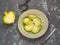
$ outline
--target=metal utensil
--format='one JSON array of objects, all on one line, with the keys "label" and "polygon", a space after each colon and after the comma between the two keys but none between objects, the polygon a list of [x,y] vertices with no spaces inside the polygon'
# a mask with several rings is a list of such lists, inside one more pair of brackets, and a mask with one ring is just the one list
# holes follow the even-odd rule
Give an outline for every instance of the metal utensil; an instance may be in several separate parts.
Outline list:
[{"label": "metal utensil", "polygon": [[37,45],[44,45],[44,44],[51,36],[56,30],[56,28],[54,28],[52,32],[48,35],[44,41]]}]

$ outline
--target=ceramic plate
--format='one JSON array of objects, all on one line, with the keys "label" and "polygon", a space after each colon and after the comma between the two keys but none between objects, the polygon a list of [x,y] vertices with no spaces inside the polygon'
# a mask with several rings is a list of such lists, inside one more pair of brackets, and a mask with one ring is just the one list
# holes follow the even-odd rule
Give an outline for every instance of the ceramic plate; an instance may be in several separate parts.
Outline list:
[{"label": "ceramic plate", "polygon": [[[22,13],[19,18],[18,23],[18,28],[21,34],[26,37],[32,39],[38,38],[45,34],[48,28],[48,19],[45,14],[41,11],[36,9],[32,9],[28,10]],[[36,34],[30,33],[25,31],[23,25],[23,21],[24,17],[28,16],[28,14],[33,14],[39,17],[40,19],[41,17],[42,23],[42,28],[40,32]]]}]

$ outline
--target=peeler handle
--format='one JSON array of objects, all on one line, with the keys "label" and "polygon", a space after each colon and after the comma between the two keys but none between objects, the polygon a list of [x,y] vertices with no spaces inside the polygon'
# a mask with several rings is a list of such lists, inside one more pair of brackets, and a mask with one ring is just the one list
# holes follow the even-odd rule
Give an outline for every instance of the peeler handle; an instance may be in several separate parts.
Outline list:
[{"label": "peeler handle", "polygon": [[18,7],[21,11],[22,12],[26,11],[28,8],[28,4],[27,3],[31,0],[24,0],[24,2],[23,3],[18,5]]}]

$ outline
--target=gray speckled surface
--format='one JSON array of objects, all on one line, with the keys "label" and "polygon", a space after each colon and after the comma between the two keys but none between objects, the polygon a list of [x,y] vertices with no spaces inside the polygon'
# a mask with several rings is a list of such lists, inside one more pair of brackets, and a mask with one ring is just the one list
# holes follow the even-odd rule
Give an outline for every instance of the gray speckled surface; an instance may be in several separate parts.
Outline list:
[{"label": "gray speckled surface", "polygon": [[[49,26],[48,30],[45,35],[40,38],[34,40],[28,39],[21,35],[19,31],[18,32],[17,22],[18,18],[21,13],[19,9],[17,9],[17,5],[18,3],[22,3],[24,1],[22,0],[0,0],[0,45],[36,45],[45,39],[51,31],[55,28],[58,29],[56,31],[45,44],[46,45],[60,45],[60,0],[32,0],[28,3],[29,7],[30,10],[32,8],[41,10],[45,13],[49,20]],[[6,25],[2,22],[3,12],[6,11],[11,11],[9,10],[14,10],[16,14],[16,20],[14,24],[10,25]],[[20,13],[19,14],[19,12],[20,12]]]}]

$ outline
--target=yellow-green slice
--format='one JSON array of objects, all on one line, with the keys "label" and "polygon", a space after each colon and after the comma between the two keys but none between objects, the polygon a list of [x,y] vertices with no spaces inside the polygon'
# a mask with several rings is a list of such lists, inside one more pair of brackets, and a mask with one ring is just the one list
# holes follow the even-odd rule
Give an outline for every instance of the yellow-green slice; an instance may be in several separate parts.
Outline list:
[{"label": "yellow-green slice", "polygon": [[3,22],[6,24],[9,24],[14,23],[15,19],[15,13],[12,11],[8,12],[4,12],[4,14],[5,14],[3,18]]},{"label": "yellow-green slice", "polygon": [[32,20],[36,18],[38,16],[36,16],[32,14],[31,14],[27,16],[29,17],[27,18],[30,18]]},{"label": "yellow-green slice", "polygon": [[34,24],[31,24],[27,26],[26,24],[24,27],[25,31],[29,32],[32,31],[32,30],[34,26]]},{"label": "yellow-green slice", "polygon": [[42,24],[42,23],[41,19],[37,17],[38,18],[33,19],[33,23],[37,26],[43,25]]},{"label": "yellow-green slice", "polygon": [[29,25],[33,22],[28,18],[24,18],[23,22],[25,25]]},{"label": "yellow-green slice", "polygon": [[35,25],[32,30],[32,33],[36,34],[41,30],[41,26],[39,26],[39,27]]}]

